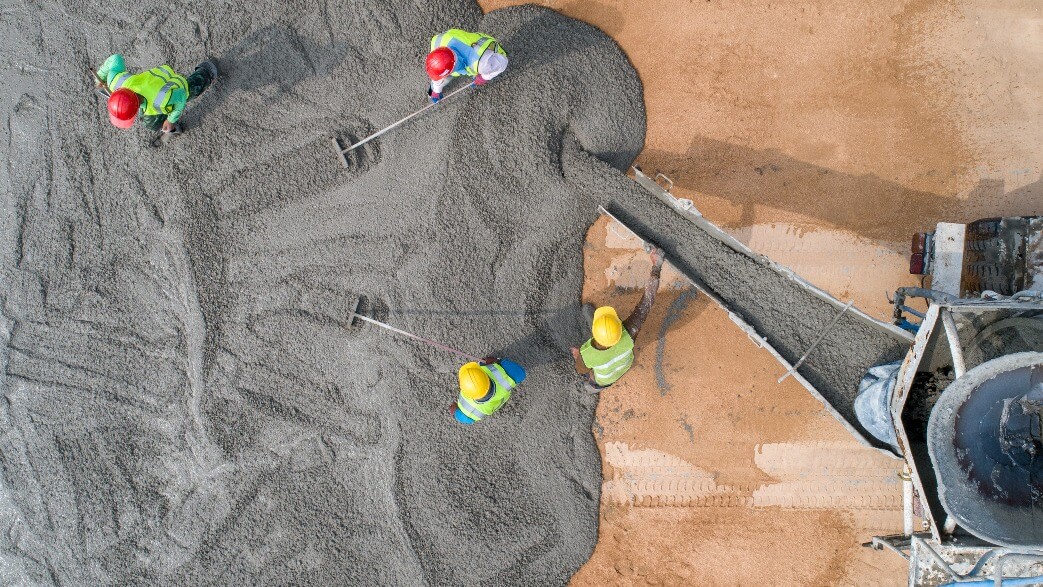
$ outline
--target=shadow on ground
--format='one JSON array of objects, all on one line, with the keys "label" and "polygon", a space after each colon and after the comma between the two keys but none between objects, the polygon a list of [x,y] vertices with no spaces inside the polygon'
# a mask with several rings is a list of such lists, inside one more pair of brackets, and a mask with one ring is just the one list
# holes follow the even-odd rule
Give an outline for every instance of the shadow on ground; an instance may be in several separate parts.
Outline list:
[{"label": "shadow on ground", "polygon": [[684,153],[650,149],[641,155],[639,163],[651,173],[662,172],[669,176],[678,187],[730,201],[742,207],[742,218],[737,224],[746,226],[754,223],[754,206],[763,206],[790,211],[876,240],[904,242],[915,232],[930,229],[939,221],[965,222],[996,215],[1001,211],[1007,215],[1030,215],[1043,213],[1043,177],[1033,183],[1008,192],[1002,180],[984,179],[964,198],[951,194],[939,194],[914,189],[872,174],[852,175],[798,160],[774,149],[753,149],[704,137],[696,137]]}]

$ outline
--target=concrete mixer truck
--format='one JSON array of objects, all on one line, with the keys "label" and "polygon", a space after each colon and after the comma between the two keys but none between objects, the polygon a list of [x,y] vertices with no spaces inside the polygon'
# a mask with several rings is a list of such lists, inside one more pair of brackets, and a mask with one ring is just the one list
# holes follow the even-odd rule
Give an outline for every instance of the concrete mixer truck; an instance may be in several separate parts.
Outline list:
[{"label": "concrete mixer truck", "polygon": [[666,250],[667,260],[702,294],[722,308],[755,345],[769,352],[786,369],[778,381],[791,377],[805,387],[859,441],[904,462],[905,525],[903,534],[876,537],[866,546],[892,550],[910,561],[909,584],[927,587],[984,580],[987,575],[1009,578],[1003,585],[1043,584],[1043,433],[1040,429],[1043,395],[1043,217],[993,218],[965,225],[945,223],[914,237],[911,270],[922,277],[921,287],[899,289],[895,294],[893,321],[883,322],[840,300],[751,248],[703,217],[693,202],[671,194],[672,180],[660,173],[653,177],[634,167],[631,174],[637,185],[599,207],[600,213],[612,219],[613,231]]},{"label": "concrete mixer truck", "polygon": [[[924,276],[924,287],[899,289],[895,296],[895,323],[916,334],[905,359],[870,369],[854,405],[858,424],[904,460],[905,526],[903,534],[876,537],[865,546],[893,551],[909,561],[909,586],[933,587],[940,585],[1043,585],[1043,287],[1043,217],[991,218],[966,225],[943,223],[933,232],[915,235],[910,272]],[[915,297],[926,301],[926,310],[910,305]]]}]

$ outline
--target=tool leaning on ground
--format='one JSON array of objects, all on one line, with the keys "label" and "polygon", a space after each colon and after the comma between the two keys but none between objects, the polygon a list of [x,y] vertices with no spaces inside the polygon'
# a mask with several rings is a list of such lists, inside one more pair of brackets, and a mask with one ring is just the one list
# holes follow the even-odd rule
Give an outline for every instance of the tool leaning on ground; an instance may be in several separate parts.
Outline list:
[{"label": "tool leaning on ground", "polygon": [[[436,106],[439,102],[432,102],[424,107],[382,129],[347,147],[342,147],[338,137],[332,137],[333,147],[338,156],[344,168],[349,168],[350,164],[346,155],[357,148],[377,138],[430,109]],[[474,86],[472,83],[455,90],[443,98],[443,101]]]},{"label": "tool leaning on ground", "polygon": [[481,360],[477,357],[435,341],[406,331],[377,320],[365,316],[353,311],[352,318],[352,323],[355,319],[359,319],[365,322],[373,324],[379,327],[421,342],[434,347],[460,356],[472,361],[477,361]]},{"label": "tool leaning on ground", "polygon": [[[474,86],[482,86],[505,71],[508,64],[507,53],[496,39],[484,33],[474,33],[459,29],[450,29],[431,38],[430,51],[425,60],[425,69],[431,81],[426,93],[432,103],[347,147],[343,147],[337,137],[332,138],[333,147],[345,169],[350,167],[347,154],[430,109],[440,102],[448,99]],[[442,92],[452,79],[461,76],[469,76],[473,78],[472,82],[444,96]]]},{"label": "tool leaning on ground", "polygon": [[435,348],[458,355],[469,360],[459,370],[458,375],[460,390],[456,400],[451,404],[450,408],[456,421],[462,424],[469,425],[475,423],[499,410],[510,399],[512,390],[526,378],[526,373],[523,367],[510,359],[493,357],[480,358],[432,340],[395,327],[383,322],[359,314],[356,307],[349,324],[354,327],[356,319],[424,343]]}]

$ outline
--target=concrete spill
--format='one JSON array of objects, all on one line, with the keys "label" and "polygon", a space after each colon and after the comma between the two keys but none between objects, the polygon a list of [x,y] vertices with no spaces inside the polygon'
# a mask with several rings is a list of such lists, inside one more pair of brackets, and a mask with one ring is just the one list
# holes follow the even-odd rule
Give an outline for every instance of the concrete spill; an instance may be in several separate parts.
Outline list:
[{"label": "concrete spill", "polygon": [[[484,16],[472,1],[273,2],[235,5],[190,0],[168,14],[145,4],[48,0],[8,7],[2,18],[6,166],[1,169],[4,373],[0,409],[0,584],[563,584],[589,556],[596,540],[601,465],[591,432],[595,398],[578,394],[567,347],[583,338],[579,308],[583,234],[602,198],[600,177],[571,180],[568,166],[585,152],[624,169],[644,144],[644,113],[639,78],[614,42],[592,27],[533,6],[500,10]],[[183,73],[213,54],[224,77],[186,112],[187,133],[152,150],[150,132],[113,130],[89,86],[88,71],[117,50],[136,71],[166,61]],[[422,58],[430,36],[452,25],[492,33],[507,47],[512,64],[505,76],[386,136],[343,171],[329,136],[361,136],[425,105]],[[509,354],[527,367],[530,377],[499,416],[471,429],[450,422],[457,360],[367,327],[345,326],[360,295],[397,325],[475,353]]]}]

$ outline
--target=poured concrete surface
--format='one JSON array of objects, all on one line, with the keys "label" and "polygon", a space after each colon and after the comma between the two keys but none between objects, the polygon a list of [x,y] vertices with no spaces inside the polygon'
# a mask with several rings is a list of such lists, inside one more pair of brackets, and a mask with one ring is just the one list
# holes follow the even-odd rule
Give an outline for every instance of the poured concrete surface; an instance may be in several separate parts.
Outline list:
[{"label": "poured concrete surface", "polygon": [[[624,169],[641,148],[645,131],[640,82],[614,41],[590,26],[535,6],[485,15],[471,1],[224,4],[189,2],[170,12],[143,5],[51,0],[7,6],[0,15],[4,53],[2,205],[3,376],[0,409],[0,583],[7,585],[404,584],[562,584],[586,561],[596,542],[600,463],[591,430],[595,399],[580,397],[567,347],[583,334],[579,319],[582,239],[596,206],[563,177],[582,149]],[[167,62],[184,72],[212,54],[224,73],[217,84],[186,110],[187,133],[150,150],[151,132],[112,129],[87,74],[113,51],[123,52],[134,71]],[[497,35],[510,52],[511,70],[489,86],[456,98],[381,140],[345,171],[330,145],[330,135],[363,134],[426,104],[422,62],[430,36],[454,25]],[[362,295],[371,311],[398,326],[478,354],[505,354],[527,367],[529,377],[501,413],[474,427],[457,426],[448,411],[457,394],[458,358],[370,327],[349,327],[351,309]]]}]

